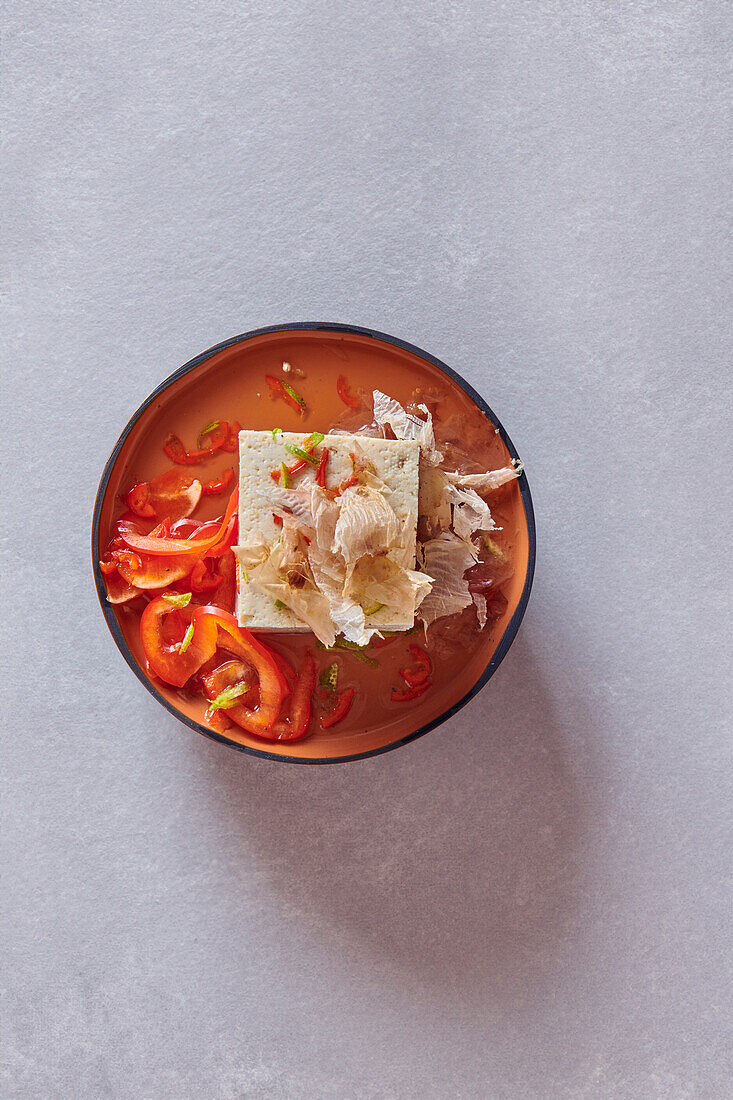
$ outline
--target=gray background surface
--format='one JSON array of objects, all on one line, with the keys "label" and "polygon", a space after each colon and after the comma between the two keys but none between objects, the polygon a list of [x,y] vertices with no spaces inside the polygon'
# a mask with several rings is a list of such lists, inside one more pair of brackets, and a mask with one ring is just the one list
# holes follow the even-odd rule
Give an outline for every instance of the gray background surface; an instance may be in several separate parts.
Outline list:
[{"label": "gray background surface", "polygon": [[[730,559],[730,327],[726,319],[727,51],[730,7],[712,3],[458,2],[101,4],[16,2],[5,9],[5,300],[3,644],[3,1098],[172,1098],[721,1098],[729,1095],[731,708],[726,621]],[[338,320],[377,327],[423,346],[459,369],[496,408],[526,461],[538,514],[539,552],[534,594],[519,638],[492,683],[450,724],[408,748],[368,762],[311,770],[243,758],[180,727],[135,681],[110,640],[93,591],[88,549],[91,509],[101,469],[128,415],[163,377],[211,343],[256,326],[296,319]]]}]

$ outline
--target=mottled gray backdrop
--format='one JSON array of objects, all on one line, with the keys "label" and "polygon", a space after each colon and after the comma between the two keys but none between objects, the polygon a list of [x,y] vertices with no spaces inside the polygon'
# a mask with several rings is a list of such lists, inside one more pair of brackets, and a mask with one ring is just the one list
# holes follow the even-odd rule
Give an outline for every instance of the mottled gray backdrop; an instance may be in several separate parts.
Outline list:
[{"label": "mottled gray backdrop", "polygon": [[[175,3],[14,0],[4,11],[3,503],[3,851],[2,1098],[164,1100],[252,1098],[578,1100],[718,1100],[731,1094],[726,993],[730,976],[731,706],[726,618],[731,566],[730,332],[726,259],[730,5],[703,1],[408,0]],[[96,602],[88,549],[92,503],[103,465],[125,420],[160,379],[210,344],[252,327],[296,319],[339,320],[378,328],[423,346],[461,371],[498,411],[525,459],[536,503],[539,549],[534,593],[518,640],[492,683],[453,722],[410,747],[377,759],[329,769],[307,769],[244,758],[182,728],[139,686],[115,649]]]}]

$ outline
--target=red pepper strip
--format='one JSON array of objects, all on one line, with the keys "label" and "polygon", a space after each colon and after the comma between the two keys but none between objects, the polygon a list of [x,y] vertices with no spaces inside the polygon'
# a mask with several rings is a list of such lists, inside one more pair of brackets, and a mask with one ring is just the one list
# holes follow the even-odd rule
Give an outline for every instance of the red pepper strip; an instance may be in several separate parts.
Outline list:
[{"label": "red pepper strip", "polygon": [[349,386],[343,375],[340,375],[337,380],[337,391],[340,398],[347,406],[353,409],[358,409],[360,406],[360,401],[355,396],[351,394]]},{"label": "red pepper strip", "polygon": [[405,702],[410,701],[418,697],[428,690],[432,685],[432,681],[428,680],[423,683],[408,688],[403,691],[392,689],[391,696],[392,700],[396,702]]},{"label": "red pepper strip", "polygon": [[325,489],[326,485],[326,470],[329,457],[329,449],[324,447],[321,457],[319,465],[316,472],[316,481],[318,485]]},{"label": "red pepper strip", "polygon": [[[290,466],[286,467],[289,476],[292,476],[300,472],[310,466],[310,463],[303,459],[300,459]],[[281,477],[281,469],[273,470],[270,475],[273,480],[279,481]],[[312,454],[314,447],[312,447],[305,453]]]},{"label": "red pepper strip", "polygon": [[297,682],[297,676],[290,662],[274,649],[271,652],[272,657],[280,669],[288,686],[288,694],[291,694]]},{"label": "red pepper strip", "polygon": [[273,521],[277,526],[281,526],[283,525],[283,521],[282,517],[275,515],[273,515]]},{"label": "red pepper strip", "polygon": [[223,578],[211,572],[207,567],[203,559],[199,559],[195,563],[190,575],[190,584],[192,592],[199,593],[205,593],[214,592],[222,584]]},{"label": "red pepper strip", "polygon": [[335,725],[343,719],[349,711],[351,707],[354,695],[354,687],[346,689],[337,695],[335,708],[331,713],[326,716],[321,717],[320,724],[322,729],[328,729]]},{"label": "red pepper strip", "polygon": [[348,480],[344,482],[338,487],[336,491],[336,495],[339,495],[349,488],[359,484],[359,479],[355,476],[352,475]]},{"label": "red pepper strip", "polygon": [[162,596],[149,602],[141,618],[140,631],[142,646],[150,668],[162,681],[180,688],[201,666],[215,654],[217,643],[217,625],[213,618],[208,616],[197,617],[195,611],[189,620],[195,625],[190,644],[184,653],[180,653],[180,642],[166,643],[164,633],[164,620],[174,609]]},{"label": "red pepper strip", "polygon": [[223,473],[219,479],[203,483],[202,488],[203,495],[208,496],[217,495],[225,491],[230,485],[234,478],[234,467],[229,467]]},{"label": "red pepper strip", "polygon": [[310,654],[306,654],[302,668],[290,702],[288,719],[282,718],[276,722],[268,736],[273,739],[281,741],[292,741],[300,739],[307,734],[312,712],[312,696],[316,680],[316,669],[314,660]]},{"label": "red pepper strip", "polygon": [[429,656],[423,649],[416,645],[409,645],[409,651],[416,664],[411,667],[407,667],[399,669],[400,674],[408,685],[415,687],[424,683],[432,675],[432,662]]},{"label": "red pepper strip", "polygon": [[107,576],[117,571],[117,562],[113,559],[111,560],[104,558],[99,560],[99,567],[102,573]]},{"label": "red pepper strip", "polygon": [[293,409],[301,415],[305,409],[305,403],[301,398],[301,402],[288,391],[280,380],[270,375],[266,375],[266,381],[269,387],[271,399],[281,398],[287,402]]},{"label": "red pepper strip", "polygon": [[235,604],[236,590],[236,567],[234,555],[230,550],[222,555],[218,563],[220,585],[217,590],[217,594],[214,598],[216,604],[229,613],[233,613]]},{"label": "red pepper strip", "polygon": [[221,445],[221,450],[232,453],[237,451],[239,443],[238,437],[241,430],[241,424],[236,420],[230,423],[227,439]]},{"label": "red pepper strip", "polygon": [[215,534],[205,539],[156,539],[132,533],[119,532],[126,544],[134,550],[157,555],[175,555],[188,554],[200,557],[204,556],[219,542],[226,536],[230,523],[237,511],[238,503],[238,489],[235,489],[229,499],[226,511],[219,528]]},{"label": "red pepper strip", "polygon": [[157,517],[167,517],[173,522],[190,515],[198,505],[202,492],[201,482],[193,473],[174,467],[151,480],[148,485],[148,502],[153,508]]},{"label": "red pepper strip", "polygon": [[133,487],[125,497],[125,502],[132,512],[137,516],[145,518],[150,518],[155,516],[155,509],[149,501],[149,491],[147,482],[142,482]]},{"label": "red pepper strip", "polygon": [[203,526],[200,522],[186,517],[172,523],[171,528],[171,534],[176,537],[180,537],[189,538]]},{"label": "red pepper strip", "polygon": [[163,448],[166,455],[176,464],[185,465],[195,464],[214,454],[228,441],[229,431],[228,422],[224,421],[219,424],[213,436],[213,440],[208,447],[189,452],[185,448],[179,437],[172,433],[166,440]]},{"label": "red pepper strip", "polygon": [[259,677],[259,703],[256,710],[242,705],[235,720],[243,728],[262,737],[272,737],[271,730],[280,712],[282,701],[288,690],[285,680],[269,649],[255,638],[244,628],[239,626],[233,616],[215,606],[208,605],[194,609],[192,621],[197,625],[200,621],[213,622],[218,630],[218,643],[255,668]]}]

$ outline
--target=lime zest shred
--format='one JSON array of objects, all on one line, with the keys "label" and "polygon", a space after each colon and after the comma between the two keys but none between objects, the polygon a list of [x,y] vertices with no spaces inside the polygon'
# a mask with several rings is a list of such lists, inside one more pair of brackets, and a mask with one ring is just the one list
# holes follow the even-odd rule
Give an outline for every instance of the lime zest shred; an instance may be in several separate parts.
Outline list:
[{"label": "lime zest shred", "polygon": [[300,459],[306,461],[314,466],[318,466],[319,462],[318,458],[298,447],[294,445],[286,443],[284,445],[288,451]]},{"label": "lime zest shred", "polygon": [[162,593],[162,598],[168,602],[173,608],[185,608],[190,602],[192,598],[192,592],[186,593]]},{"label": "lime zest shred", "polygon": [[289,470],[287,466],[284,462],[281,462],[281,469],[282,487],[286,489],[290,487],[290,479]]},{"label": "lime zest shred", "polygon": [[374,615],[378,612],[383,609],[385,605],[378,602],[366,607],[362,604],[361,606],[365,616],[370,616]]},{"label": "lime zest shred", "polygon": [[306,402],[289,384],[281,380],[281,384],[283,388],[297,403],[302,409],[306,409]]},{"label": "lime zest shred", "polygon": [[274,601],[274,605],[277,610],[281,611],[286,609],[286,605],[281,599],[277,599]]},{"label": "lime zest shred", "polygon": [[303,442],[303,449],[308,451],[323,442],[325,437],[323,433],[318,432],[314,432]]},{"label": "lime zest shred", "polygon": [[191,622],[179,646],[178,654],[184,654],[190,645],[194,632],[194,623]]},{"label": "lime zest shred", "polygon": [[271,435],[272,433],[272,437],[274,441],[275,440],[278,434],[282,434],[282,429],[278,427],[273,429]]},{"label": "lime zest shred", "polygon": [[337,687],[338,675],[338,665],[335,662],[321,672],[319,683],[324,690],[331,692],[335,692]]},{"label": "lime zest shred", "polygon": [[247,693],[250,689],[249,685],[245,683],[240,683],[224,689],[209,705],[210,710],[228,709],[234,706],[238,698]]}]

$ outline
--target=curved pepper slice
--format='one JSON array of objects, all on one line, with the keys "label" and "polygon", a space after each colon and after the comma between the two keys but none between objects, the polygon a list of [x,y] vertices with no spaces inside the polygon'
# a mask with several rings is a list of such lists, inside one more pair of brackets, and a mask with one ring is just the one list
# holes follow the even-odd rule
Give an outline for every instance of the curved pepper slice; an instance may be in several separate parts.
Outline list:
[{"label": "curved pepper slice", "polygon": [[190,586],[192,591],[196,593],[208,593],[216,591],[222,583],[223,578],[210,571],[207,567],[203,559],[198,559],[195,563],[190,575]]},{"label": "curved pepper slice", "polygon": [[113,552],[112,557],[117,563],[117,571],[124,581],[139,589],[159,589],[185,577],[191,572],[192,562],[189,556],[156,556],[122,550]]},{"label": "curved pepper slice", "polygon": [[320,724],[322,729],[328,729],[340,722],[347,714],[351,707],[355,691],[354,687],[350,687],[337,695],[335,708],[327,715],[321,717]]},{"label": "curved pepper slice", "polygon": [[141,482],[133,487],[127,494],[124,499],[129,509],[137,516],[143,518],[153,518],[156,514],[155,510],[149,499],[149,487],[147,482]]},{"label": "curved pepper slice", "polygon": [[339,375],[337,381],[337,389],[338,395],[344,404],[353,409],[357,409],[361,406],[359,399],[351,393],[348,383],[343,375]]},{"label": "curved pepper slice", "polygon": [[156,555],[193,555],[201,557],[206,555],[211,547],[216,546],[226,535],[231,521],[237,511],[238,503],[238,488],[230,496],[224,517],[216,532],[204,539],[153,538],[128,531],[120,531],[120,536],[131,549],[141,552]]},{"label": "curved pepper slice", "polygon": [[391,694],[391,699],[396,702],[405,702],[410,701],[418,697],[428,690],[432,685],[432,681],[428,680],[418,685],[410,687],[408,687],[403,691],[392,689]]},{"label": "curved pepper slice", "polygon": [[217,495],[224,492],[231,484],[234,479],[234,467],[228,467],[222,474],[218,480],[213,480],[203,483],[202,488],[203,495],[208,496]]},{"label": "curved pepper slice", "polygon": [[[218,634],[216,624],[212,618],[203,616],[199,618],[187,608],[180,612],[162,597],[156,597],[146,608],[141,618],[140,629],[141,643],[150,668],[162,681],[180,688],[216,651]],[[180,642],[167,641],[164,627],[166,618],[176,610],[189,617],[194,628],[192,638],[184,653],[180,653]]]},{"label": "curved pepper slice", "polygon": [[415,665],[399,669],[400,674],[409,686],[414,687],[421,685],[427,681],[432,673],[432,662],[428,654],[419,646],[412,644],[409,647],[409,651],[415,663]]},{"label": "curved pepper slice", "polygon": [[201,621],[213,624],[218,633],[218,644],[255,668],[259,678],[259,705],[253,709],[242,704],[236,716],[229,714],[243,729],[262,737],[273,737],[271,730],[279,715],[283,699],[289,690],[282,673],[269,649],[255,638],[244,628],[239,626],[233,616],[213,605],[195,608],[192,621],[197,624]]},{"label": "curved pepper slice", "polygon": [[288,718],[281,718],[275,723],[267,736],[274,740],[285,741],[292,741],[300,739],[308,733],[312,710],[312,695],[315,687],[316,677],[316,668],[312,655],[307,653],[290,701]]}]

